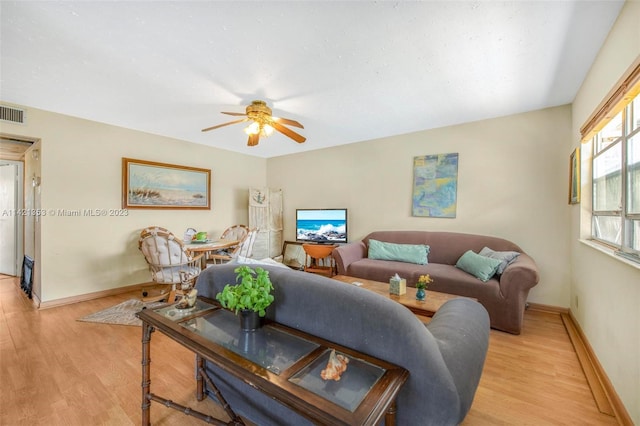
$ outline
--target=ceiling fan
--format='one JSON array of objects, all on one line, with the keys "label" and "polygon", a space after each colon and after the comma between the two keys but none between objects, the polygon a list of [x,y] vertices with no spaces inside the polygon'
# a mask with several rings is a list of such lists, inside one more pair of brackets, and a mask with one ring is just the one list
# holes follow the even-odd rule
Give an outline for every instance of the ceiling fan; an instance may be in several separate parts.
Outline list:
[{"label": "ceiling fan", "polygon": [[273,117],[271,108],[268,107],[264,101],[258,100],[254,100],[251,104],[246,107],[246,113],[226,112],[221,113],[234,116],[244,116],[245,118],[202,129],[202,133],[225,126],[243,122],[252,121],[252,123],[243,130],[249,135],[247,146],[254,146],[258,144],[260,137],[268,137],[276,130],[299,143],[305,142],[306,138],[284,126],[284,124],[301,128],[305,127],[297,121],[284,118]]}]

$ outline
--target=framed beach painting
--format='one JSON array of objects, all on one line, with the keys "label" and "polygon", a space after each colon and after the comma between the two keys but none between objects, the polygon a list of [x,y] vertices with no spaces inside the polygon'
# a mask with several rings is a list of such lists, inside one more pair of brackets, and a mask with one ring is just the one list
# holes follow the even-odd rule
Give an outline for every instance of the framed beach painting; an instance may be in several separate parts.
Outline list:
[{"label": "framed beach painting", "polygon": [[569,187],[569,204],[576,204],[580,202],[580,149],[578,146],[573,152],[570,156]]},{"label": "framed beach painting", "polygon": [[127,158],[122,158],[122,202],[123,208],[130,209],[211,209],[211,170],[199,168],[175,165]]}]

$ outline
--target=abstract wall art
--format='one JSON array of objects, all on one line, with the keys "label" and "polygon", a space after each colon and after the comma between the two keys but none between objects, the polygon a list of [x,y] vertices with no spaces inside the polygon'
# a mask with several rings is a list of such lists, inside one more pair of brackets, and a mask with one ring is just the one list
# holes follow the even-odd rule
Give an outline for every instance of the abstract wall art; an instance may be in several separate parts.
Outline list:
[{"label": "abstract wall art", "polygon": [[458,153],[429,155],[414,157],[414,172],[412,206],[412,216],[423,217],[456,218],[457,190]]}]

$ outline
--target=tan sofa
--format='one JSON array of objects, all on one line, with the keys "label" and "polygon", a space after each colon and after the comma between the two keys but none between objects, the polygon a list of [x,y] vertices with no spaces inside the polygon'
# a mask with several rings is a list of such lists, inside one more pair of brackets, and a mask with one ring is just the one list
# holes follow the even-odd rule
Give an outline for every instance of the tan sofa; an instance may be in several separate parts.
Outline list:
[{"label": "tan sofa", "polygon": [[[539,273],[534,260],[515,244],[504,239],[494,237],[450,232],[406,231],[379,231],[370,233],[361,241],[340,246],[333,251],[338,274],[386,282],[396,273],[407,280],[407,286],[414,286],[421,274],[429,274],[434,282],[428,285],[431,290],[475,298],[485,307],[489,314],[492,328],[520,335],[529,290],[539,282]],[[462,255],[469,250],[479,253],[485,246],[495,251],[515,251],[521,254],[506,267],[501,275],[496,275],[485,282],[455,266]],[[424,265],[387,260],[368,259],[369,239],[398,244],[423,244],[429,246],[428,263]]]}]

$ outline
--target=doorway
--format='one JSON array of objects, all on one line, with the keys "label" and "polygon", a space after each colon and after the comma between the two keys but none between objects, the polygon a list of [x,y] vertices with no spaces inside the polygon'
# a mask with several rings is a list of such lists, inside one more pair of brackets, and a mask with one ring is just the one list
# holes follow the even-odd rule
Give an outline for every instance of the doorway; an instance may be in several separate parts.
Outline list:
[{"label": "doorway", "polygon": [[24,251],[23,243],[24,239],[23,211],[23,187],[24,165],[22,161],[0,160],[0,233],[2,237],[0,241],[0,274],[15,276],[19,273]]}]

